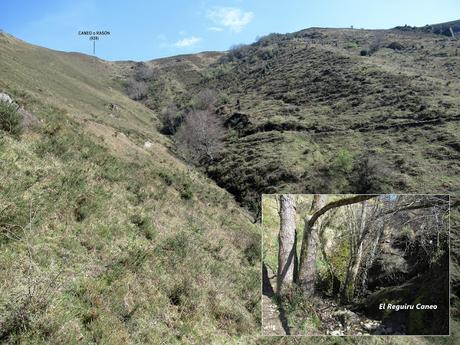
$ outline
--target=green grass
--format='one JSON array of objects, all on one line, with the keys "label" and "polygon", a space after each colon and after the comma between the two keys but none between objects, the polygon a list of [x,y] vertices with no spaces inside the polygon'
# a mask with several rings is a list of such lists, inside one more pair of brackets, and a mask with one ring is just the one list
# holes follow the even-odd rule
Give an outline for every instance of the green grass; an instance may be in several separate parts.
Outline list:
[{"label": "green grass", "polygon": [[[109,89],[111,74],[118,73],[118,67],[84,57],[33,48],[2,35],[0,39],[0,50],[6,54],[0,65],[3,73],[0,87],[39,119],[38,125],[17,137],[5,132],[0,138],[0,340],[4,343],[43,344],[53,343],[156,344],[203,343],[237,343],[245,335],[254,341],[259,326],[259,231],[230,195],[199,173],[189,168],[169,153],[165,146],[169,142],[155,131],[155,114],[117,91]],[[104,104],[112,102],[122,106],[120,117],[111,117]],[[42,72],[28,70],[35,65],[34,56],[44,63]],[[154,143],[153,149],[143,149],[146,139]],[[19,66],[14,58],[23,53],[24,60]],[[48,86],[46,97],[36,89]],[[58,65],[52,72],[46,59]]]},{"label": "green grass", "polygon": [[[458,97],[453,91],[458,85],[458,70],[451,41],[441,49],[431,37],[419,37],[418,49],[408,54],[398,54],[383,48],[371,57],[362,58],[352,49],[345,51],[327,45],[337,39],[356,42],[360,47],[367,46],[372,31],[322,31],[325,46],[308,44],[302,31],[279,43],[280,36],[271,36],[269,46],[242,60],[224,61],[207,68],[223,55],[214,53],[148,62],[159,68],[168,85],[164,95],[150,104],[154,111],[125,97],[122,82],[129,74],[130,63],[111,63],[80,54],[56,52],[27,44],[0,33],[0,89],[40,120],[36,128],[26,130],[19,138],[0,131],[0,336],[2,342],[30,344],[61,343],[93,343],[116,344],[136,343],[291,344],[300,343],[331,344],[328,338],[297,339],[259,338],[260,323],[259,228],[250,222],[248,214],[235,203],[234,198],[196,170],[183,164],[169,152],[171,141],[157,132],[159,108],[173,100],[186,108],[204,79],[206,88],[215,88],[225,97],[224,118],[237,110],[250,115],[250,131],[268,124],[281,127],[279,131],[237,133],[229,143],[224,160],[209,169],[214,179],[237,195],[238,199],[250,205],[261,191],[349,191],[355,183],[347,178],[331,178],[328,172],[341,148],[348,151],[354,162],[369,151],[380,164],[376,187],[394,191],[458,191],[458,168],[452,164],[459,135],[457,122],[445,122],[428,129],[410,128],[405,131],[357,132],[321,136],[288,127],[293,124],[324,129],[371,123],[394,123],[419,114],[418,106],[425,105],[424,118],[440,112],[447,118],[458,110]],[[420,344],[454,339],[371,338],[370,343]],[[335,90],[319,75],[326,67],[352,84],[343,86],[339,79]],[[390,33],[387,39],[408,46],[413,37]],[[445,51],[455,68],[448,72],[445,57],[434,56]],[[364,343],[356,338],[331,340],[336,343]],[[142,147],[146,140],[154,144],[150,151]],[[319,85],[307,82],[319,76]],[[287,85],[297,93],[287,95]],[[358,89],[366,81],[370,88]],[[380,102],[380,97],[396,103]]]},{"label": "green grass", "polygon": [[[3,340],[24,342],[45,343],[51,336],[60,342],[137,343],[180,342],[214,334],[218,337],[253,333],[258,325],[258,270],[251,246],[258,242],[257,231],[236,207],[230,197],[199,175],[175,169],[169,169],[148,160],[126,161],[117,157],[98,140],[90,137],[77,124],[65,119],[65,115],[54,114],[55,118],[45,122],[39,132],[19,140],[6,136],[1,138],[0,159],[2,163],[0,204],[1,214],[1,283],[12,288],[1,290],[0,305],[2,309]],[[227,214],[221,205],[227,204],[234,213],[229,224],[221,223]],[[29,316],[24,320],[15,320],[15,313]],[[32,292],[31,302],[23,306],[24,298],[28,301],[30,288]],[[165,181],[165,176],[171,176],[171,180]],[[236,235],[239,243],[233,243]]]},{"label": "green grass", "polygon": [[10,134],[17,136],[21,134],[22,130],[22,115],[19,113],[16,105],[3,102],[0,101],[0,130]]}]

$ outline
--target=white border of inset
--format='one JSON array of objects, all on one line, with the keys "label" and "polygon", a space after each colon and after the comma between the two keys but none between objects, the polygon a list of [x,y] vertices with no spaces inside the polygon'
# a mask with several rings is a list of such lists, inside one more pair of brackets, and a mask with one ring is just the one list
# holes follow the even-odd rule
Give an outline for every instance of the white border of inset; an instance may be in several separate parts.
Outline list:
[{"label": "white border of inset", "polygon": [[347,335],[335,336],[326,334],[322,335],[279,335],[263,334],[263,327],[264,320],[263,315],[263,302],[262,298],[263,294],[263,270],[262,272],[263,262],[264,234],[263,231],[263,198],[265,195],[270,196],[277,196],[282,194],[305,195],[315,195],[315,193],[265,193],[260,195],[260,221],[259,225],[261,230],[261,245],[260,282],[260,297],[261,295],[260,304],[261,304],[260,313],[261,321],[260,336],[265,337],[359,337],[357,338],[366,337],[447,337],[451,336],[451,328],[452,324],[451,309],[451,252],[451,198],[450,194],[442,193],[378,193],[364,193],[360,194],[346,193],[316,193],[322,195],[331,195],[338,196],[343,195],[347,196],[356,195],[371,195],[380,196],[394,194],[392,195],[427,196],[447,196],[448,198],[448,248],[448,263],[449,291],[448,302],[449,308],[448,312],[449,322],[449,330],[448,334],[428,335],[405,334],[401,335],[393,335],[389,334],[385,335],[371,335],[367,334],[359,335]]}]

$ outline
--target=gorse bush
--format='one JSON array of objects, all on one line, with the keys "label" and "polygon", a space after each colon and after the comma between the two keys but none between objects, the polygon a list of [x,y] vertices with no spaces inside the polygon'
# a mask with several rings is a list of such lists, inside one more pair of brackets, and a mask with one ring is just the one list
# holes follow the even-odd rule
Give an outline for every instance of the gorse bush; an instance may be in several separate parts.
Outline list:
[{"label": "gorse bush", "polygon": [[1,130],[13,135],[20,135],[22,131],[22,117],[18,110],[18,106],[14,104],[9,104],[5,102],[0,102],[0,130]]},{"label": "gorse bush", "polygon": [[353,167],[353,157],[351,153],[347,150],[345,149],[341,149],[343,150],[340,150],[335,159],[333,163],[333,168],[339,172],[347,173],[350,173]]}]

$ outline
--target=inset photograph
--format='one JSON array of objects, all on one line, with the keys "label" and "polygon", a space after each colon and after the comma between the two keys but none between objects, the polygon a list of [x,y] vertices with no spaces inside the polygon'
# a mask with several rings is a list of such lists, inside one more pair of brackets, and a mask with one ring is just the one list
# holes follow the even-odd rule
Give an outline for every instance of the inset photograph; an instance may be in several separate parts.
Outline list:
[{"label": "inset photograph", "polygon": [[263,259],[262,268],[262,335],[329,335],[333,336],[380,335],[449,335],[449,195],[351,195],[263,194],[262,199]]}]

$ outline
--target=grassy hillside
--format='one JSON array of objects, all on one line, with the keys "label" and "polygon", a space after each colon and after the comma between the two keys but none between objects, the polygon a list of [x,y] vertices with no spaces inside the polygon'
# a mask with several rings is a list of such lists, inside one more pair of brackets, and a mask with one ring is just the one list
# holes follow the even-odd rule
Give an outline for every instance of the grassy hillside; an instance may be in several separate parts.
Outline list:
[{"label": "grassy hillside", "polygon": [[[9,94],[36,119],[18,138],[0,130],[0,343],[48,344],[95,343],[101,344],[168,343],[236,342],[243,336],[257,334],[259,321],[259,234],[246,213],[239,208],[228,193],[172,156],[167,149],[168,141],[154,130],[155,113],[123,95],[117,83],[118,69],[116,65],[77,54],[66,54],[28,45],[9,36],[0,35],[1,91]],[[144,147],[144,141],[150,141],[151,147]]]},{"label": "grassy hillside", "polygon": [[[451,162],[459,158],[458,137],[460,73],[459,41],[434,34],[396,30],[371,31],[367,30],[310,29],[286,35],[272,34],[249,46],[236,47],[209,67],[201,69],[201,81],[193,80],[188,86],[189,94],[205,88],[216,90],[225,101],[219,102],[218,114],[231,130],[227,138],[226,152],[209,169],[210,175],[222,186],[234,193],[240,201],[249,204],[259,193],[286,190],[293,192],[330,192],[441,191],[459,192],[459,166]],[[179,103],[177,96],[172,95],[170,101]],[[170,65],[166,74],[171,75]]]},{"label": "grassy hillside", "polygon": [[[398,40],[405,48],[401,51],[382,47],[370,56],[360,56],[362,50],[370,50],[376,32],[362,30],[308,30],[285,36],[272,35],[251,46],[234,49],[227,54],[211,53],[145,62],[156,71],[149,81],[148,95],[137,103],[124,95],[127,81],[140,65],[133,62],[111,63],[80,54],[56,52],[24,43],[8,35],[0,33],[0,92],[6,92],[35,118],[18,138],[0,130],[0,343],[101,343],[106,344],[163,343],[262,344],[431,343],[433,339],[409,338],[336,339],[318,338],[302,339],[260,338],[260,232],[234,198],[250,206],[259,191],[349,192],[363,185],[369,190],[458,192],[459,59],[455,54],[459,42],[436,36],[395,31],[385,32],[384,44]],[[172,101],[182,109],[189,107],[194,94],[205,87],[218,90],[221,120],[229,125],[224,154],[208,168],[210,176],[233,196],[195,169],[183,163],[171,153],[172,140],[158,132],[160,111]],[[454,279],[453,292],[458,290],[458,266],[453,266]],[[454,338],[438,338],[436,343],[453,344]],[[451,241],[458,252],[458,226]]]},{"label": "grassy hillside", "polygon": [[[291,193],[358,193],[387,192],[450,193],[455,199],[460,193],[459,165],[460,71],[459,41],[440,35],[402,27],[393,30],[331,29],[309,29],[286,35],[271,34],[248,46],[237,46],[208,66],[202,65],[194,69],[194,78],[181,78],[182,63],[175,70],[175,57],[168,59],[167,70],[160,64],[155,66],[155,78],[151,79],[149,94],[143,102],[158,112],[169,103],[175,103],[183,115],[190,108],[195,94],[204,89],[214,90],[218,96],[216,114],[228,128],[224,151],[207,169],[209,175],[221,186],[233,193],[239,202],[253,209],[257,208],[259,194],[287,191]],[[151,101],[155,91],[161,92],[156,81],[167,77],[171,85],[180,84],[186,92],[174,93],[172,89],[161,98],[161,103]],[[457,263],[458,212],[455,208],[452,212],[454,225],[452,233],[453,257]],[[458,266],[453,264],[453,314],[457,318]],[[459,326],[455,322],[453,328],[456,333]],[[300,339],[291,343],[304,343]],[[279,344],[290,342],[284,339]]]}]

